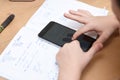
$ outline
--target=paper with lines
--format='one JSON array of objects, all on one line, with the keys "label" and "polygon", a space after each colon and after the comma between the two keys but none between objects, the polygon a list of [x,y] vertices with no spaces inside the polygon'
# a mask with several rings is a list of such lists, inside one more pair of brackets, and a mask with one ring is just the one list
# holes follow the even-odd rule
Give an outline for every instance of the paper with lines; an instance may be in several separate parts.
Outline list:
[{"label": "paper with lines", "polygon": [[[27,76],[26,75],[25,80],[41,80],[43,77],[47,79],[45,80],[56,80],[58,71],[58,66],[56,64],[56,60],[55,56],[59,49],[59,47],[55,46],[54,45],[54,44],[48,42],[41,39],[36,35],[38,34],[34,34],[34,32],[28,28],[22,28],[15,37],[6,49],[3,54],[5,55],[1,55],[0,64],[0,75],[4,73],[6,74],[8,73],[11,79],[12,78],[13,80],[23,80],[22,75],[21,73],[25,73]],[[12,70],[12,73],[14,74],[9,74],[9,70],[10,70]],[[28,75],[32,73],[33,73],[34,71],[34,75],[30,76]],[[3,77],[5,77],[9,78],[7,75]],[[9,68],[10,69],[8,70],[7,68]],[[11,67],[8,67],[9,65]],[[29,73],[30,71],[31,73]],[[3,66],[4,65],[6,66]],[[15,79],[14,78],[15,76]],[[54,78],[56,79],[53,79]]]}]

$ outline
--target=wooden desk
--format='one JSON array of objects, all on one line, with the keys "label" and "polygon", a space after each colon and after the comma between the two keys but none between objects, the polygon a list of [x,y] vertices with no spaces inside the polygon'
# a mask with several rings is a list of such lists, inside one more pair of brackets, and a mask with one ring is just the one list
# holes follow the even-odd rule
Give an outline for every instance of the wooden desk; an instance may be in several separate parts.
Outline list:
[{"label": "wooden desk", "polygon": [[[82,80],[120,80],[120,47],[120,37],[116,33],[107,41],[106,45],[103,50],[102,50],[96,55],[88,66],[83,73],[83,75]],[[10,13],[14,13],[15,14],[15,18],[11,24],[0,34],[0,53],[2,53],[2,52],[12,39],[20,29],[20,28],[24,26],[29,19],[40,6],[43,2],[45,0],[37,0],[33,2],[10,2],[7,0],[0,0],[0,23],[2,23]],[[94,6],[101,7],[101,8],[106,7],[106,9],[110,10],[110,13],[108,14],[112,14],[110,6],[110,0],[79,0],[85,2]],[[0,80],[5,80],[1,78],[0,78]]]}]

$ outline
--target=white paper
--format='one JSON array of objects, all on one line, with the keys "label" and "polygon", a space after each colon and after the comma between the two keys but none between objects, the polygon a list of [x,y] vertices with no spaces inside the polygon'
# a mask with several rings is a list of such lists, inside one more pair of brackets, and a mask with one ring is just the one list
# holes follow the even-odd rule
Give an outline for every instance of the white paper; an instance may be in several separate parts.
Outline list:
[{"label": "white paper", "polygon": [[6,77],[7,79],[12,80],[57,80],[58,72],[58,66],[56,63],[56,55],[60,47],[59,47],[56,45],[42,39],[38,37],[38,33],[51,21],[54,21],[60,23],[73,29],[77,30],[82,24],[76,22],[66,18],[62,15],[66,12],[71,9],[75,10],[80,9],[84,9],[90,11],[93,15],[97,16],[98,15],[107,15],[107,11],[103,9],[98,8],[88,5],[84,3],[73,0],[46,0],[43,4],[36,12],[31,18],[25,26],[25,27],[22,28],[13,39],[3,52],[1,56],[0,57],[0,76]]},{"label": "white paper", "polygon": [[64,25],[71,28],[76,30],[80,28],[82,24],[79,23],[75,21],[68,19],[63,16],[65,12],[68,12],[70,10],[75,10],[80,9],[87,10],[92,14],[95,16],[106,16],[108,12],[107,10],[99,8],[94,7],[87,4],[83,3],[79,1],[73,0],[47,0],[49,1],[45,1],[43,4],[36,12],[31,18],[26,25],[26,27],[28,27],[36,30],[36,33],[40,32],[44,27],[45,26],[51,21],[54,21]]},{"label": "white paper", "polygon": [[[59,47],[54,45],[54,44],[48,42],[38,37],[37,34],[34,33],[34,31],[28,28],[25,28],[21,29],[9,45],[6,49],[2,54],[0,60],[0,75],[3,75],[3,76],[11,79],[12,77],[12,80],[42,80],[44,76],[45,80],[56,80],[58,71],[57,69],[58,69],[56,64],[56,60],[55,56],[59,49]],[[34,76],[33,74],[34,72]],[[3,74],[4,72],[4,75]],[[31,75],[33,76],[30,76]]]}]

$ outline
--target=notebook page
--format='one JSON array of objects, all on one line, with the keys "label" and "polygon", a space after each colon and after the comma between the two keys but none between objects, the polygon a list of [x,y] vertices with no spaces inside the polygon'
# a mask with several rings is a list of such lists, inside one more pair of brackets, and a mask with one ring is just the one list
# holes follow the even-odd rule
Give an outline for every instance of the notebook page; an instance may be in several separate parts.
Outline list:
[{"label": "notebook page", "polygon": [[56,64],[56,53],[58,52],[59,48],[59,47],[40,38],[35,34],[33,30],[31,30],[28,28],[25,27],[21,29],[15,37],[2,54],[0,60],[0,75],[7,78],[11,80],[44,80],[57,80],[58,68],[58,66]]}]

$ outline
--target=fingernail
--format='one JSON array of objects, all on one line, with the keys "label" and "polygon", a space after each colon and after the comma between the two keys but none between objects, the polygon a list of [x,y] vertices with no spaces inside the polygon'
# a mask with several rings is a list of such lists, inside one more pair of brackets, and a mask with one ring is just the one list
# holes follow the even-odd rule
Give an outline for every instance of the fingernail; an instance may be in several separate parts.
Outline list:
[{"label": "fingernail", "polygon": [[103,44],[101,43],[96,43],[97,45],[96,46],[98,47],[98,51],[102,49],[103,48]]},{"label": "fingernail", "polygon": [[72,37],[72,40],[74,40],[74,37]]}]

